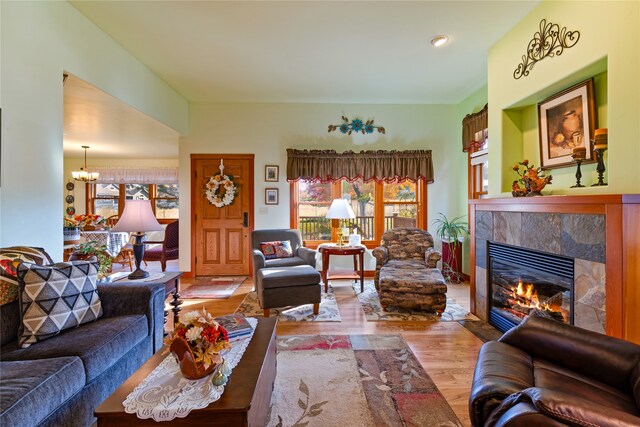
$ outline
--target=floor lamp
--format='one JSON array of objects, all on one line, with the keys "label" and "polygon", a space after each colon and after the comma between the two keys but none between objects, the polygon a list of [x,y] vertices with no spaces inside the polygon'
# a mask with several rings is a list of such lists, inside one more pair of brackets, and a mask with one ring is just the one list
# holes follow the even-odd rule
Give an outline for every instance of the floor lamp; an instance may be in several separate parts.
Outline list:
[{"label": "floor lamp", "polygon": [[133,249],[136,269],[128,276],[129,280],[143,279],[149,276],[148,272],[139,268],[143,259],[145,247],[143,241],[146,232],[151,231],[160,231],[165,230],[155,217],[149,200],[126,200],[123,213],[119,220],[111,230],[114,232],[131,232],[135,238]]}]

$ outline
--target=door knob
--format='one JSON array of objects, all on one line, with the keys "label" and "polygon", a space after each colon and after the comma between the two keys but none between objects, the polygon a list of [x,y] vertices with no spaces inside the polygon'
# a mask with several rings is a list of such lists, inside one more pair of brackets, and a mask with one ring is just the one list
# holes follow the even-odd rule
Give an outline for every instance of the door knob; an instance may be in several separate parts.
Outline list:
[{"label": "door knob", "polygon": [[248,212],[244,212],[243,215],[243,227],[248,227],[249,225],[249,216]]}]

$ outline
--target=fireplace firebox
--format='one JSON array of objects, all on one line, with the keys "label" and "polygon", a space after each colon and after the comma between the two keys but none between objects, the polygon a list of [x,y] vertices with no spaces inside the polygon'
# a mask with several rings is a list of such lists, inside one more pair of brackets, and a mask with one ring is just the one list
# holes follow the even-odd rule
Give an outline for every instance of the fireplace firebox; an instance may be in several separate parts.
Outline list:
[{"label": "fireplace firebox", "polygon": [[489,264],[489,296],[488,313],[489,323],[504,333],[518,324],[526,315],[538,315],[573,325],[574,259],[552,254],[490,242],[488,246]]}]

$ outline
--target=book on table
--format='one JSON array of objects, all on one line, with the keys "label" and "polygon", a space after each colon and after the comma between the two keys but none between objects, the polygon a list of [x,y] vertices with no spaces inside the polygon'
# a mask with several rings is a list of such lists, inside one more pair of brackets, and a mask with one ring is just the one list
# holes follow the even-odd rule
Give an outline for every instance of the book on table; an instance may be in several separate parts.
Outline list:
[{"label": "book on table", "polygon": [[232,314],[216,317],[215,319],[221,326],[227,330],[229,341],[234,341],[243,338],[252,333],[253,329],[242,313],[234,313]]}]

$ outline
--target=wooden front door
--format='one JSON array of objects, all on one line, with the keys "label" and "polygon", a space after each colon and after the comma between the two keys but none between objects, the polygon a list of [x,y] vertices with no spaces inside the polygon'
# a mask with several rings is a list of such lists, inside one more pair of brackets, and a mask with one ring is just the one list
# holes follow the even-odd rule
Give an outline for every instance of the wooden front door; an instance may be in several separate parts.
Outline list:
[{"label": "wooden front door", "polygon": [[[192,269],[196,276],[219,275],[251,275],[251,258],[250,235],[253,228],[253,202],[254,198],[253,183],[254,155],[209,155],[191,154],[192,192]],[[233,178],[234,183],[238,188],[238,192],[232,204],[219,208],[210,203],[204,193],[206,184],[209,179],[220,172],[221,158],[224,163],[224,174]]]}]

